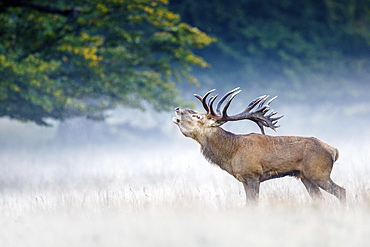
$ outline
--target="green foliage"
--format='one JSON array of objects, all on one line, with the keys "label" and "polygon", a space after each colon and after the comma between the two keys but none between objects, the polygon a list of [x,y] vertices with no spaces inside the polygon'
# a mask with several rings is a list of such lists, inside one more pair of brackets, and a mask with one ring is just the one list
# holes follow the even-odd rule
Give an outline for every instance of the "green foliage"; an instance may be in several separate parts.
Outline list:
[{"label": "green foliage", "polygon": [[96,0],[90,1],[76,0],[72,1],[60,0],[49,2],[38,0],[8,0],[0,2],[0,116],[8,116],[15,119],[35,122],[39,124],[46,124],[45,118],[61,119],[86,115],[97,118],[102,111],[119,105],[129,107],[142,107],[143,102],[149,102],[158,110],[168,109],[181,101],[174,86],[183,78],[194,83],[198,82],[190,75],[191,66],[207,67],[208,65],[201,57],[194,54],[192,50],[204,47],[215,41],[203,32],[180,21],[180,16],[169,11],[167,0]]},{"label": "green foliage", "polygon": [[[215,75],[214,79],[220,84],[233,79],[239,83],[241,78],[251,84],[259,84],[265,87],[284,87],[298,90],[309,84],[319,86],[323,84],[332,92],[337,91],[343,81],[352,82],[368,83],[370,79],[370,0],[352,0],[348,1],[334,0],[304,0],[300,1],[286,0],[282,1],[270,0],[232,0],[228,1],[214,0],[208,0],[206,5],[202,1],[182,0],[171,0],[171,7],[174,12],[180,13],[184,20],[206,31],[217,38],[219,42],[199,52],[201,56],[212,62]],[[322,87],[315,93],[323,93]],[[213,54],[220,54],[216,59]]]}]

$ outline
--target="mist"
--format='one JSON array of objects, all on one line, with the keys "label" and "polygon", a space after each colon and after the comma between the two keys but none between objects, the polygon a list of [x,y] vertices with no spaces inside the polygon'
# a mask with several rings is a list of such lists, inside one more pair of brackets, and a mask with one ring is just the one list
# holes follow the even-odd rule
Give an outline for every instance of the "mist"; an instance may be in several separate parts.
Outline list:
[{"label": "mist", "polygon": [[[22,123],[4,118],[0,120],[1,140],[0,160],[1,172],[0,177],[1,213],[3,227],[9,226],[0,236],[4,243],[14,246],[22,246],[22,239],[29,239],[29,246],[47,245],[52,242],[54,246],[79,245],[86,235],[87,243],[114,246],[123,238],[132,246],[144,246],[150,243],[160,243],[169,246],[183,242],[180,246],[192,245],[199,246],[207,245],[220,246],[235,242],[234,238],[240,238],[249,243],[256,243],[258,234],[262,231],[272,236],[288,237],[287,233],[276,229],[282,227],[292,230],[298,237],[292,239],[292,245],[300,243],[300,237],[310,237],[307,243],[322,246],[343,246],[342,238],[330,238],[326,242],[321,239],[345,231],[344,237],[356,234],[351,243],[363,245],[369,230],[364,222],[368,218],[369,194],[370,185],[368,181],[370,153],[369,130],[367,125],[370,101],[333,103],[329,101],[292,102],[280,96],[270,106],[280,114],[284,115],[276,132],[267,129],[267,135],[287,135],[314,136],[338,148],[341,155],[332,172],[332,179],[347,190],[349,208],[343,211],[334,197],[325,193],[325,202],[318,206],[313,204],[304,187],[298,180],[288,177],[261,183],[260,206],[253,208],[245,207],[244,191],[241,184],[221,169],[208,163],[202,156],[196,142],[183,136],[172,122],[173,112],[156,112],[149,107],[146,111],[127,109],[118,109],[108,112],[106,121],[102,122],[80,119],[72,119],[65,122],[51,122],[53,127],[40,127],[30,123]],[[229,109],[230,114],[238,113],[253,99],[268,92],[255,92],[240,84],[243,91],[235,98]],[[224,124],[224,129],[241,134],[260,131],[250,120]],[[192,87],[182,89],[184,98],[195,103],[195,110],[203,111],[200,103],[193,97],[194,93],[202,94],[211,89],[210,84],[200,88]],[[278,246],[286,246],[284,241],[275,241],[271,237],[266,239],[266,246],[273,243]],[[318,234],[315,229],[324,224],[327,229]],[[219,227],[228,223],[228,231]],[[218,89],[216,93],[223,94],[225,89]],[[230,91],[234,85],[225,86]],[[240,231],[240,226],[250,233]],[[61,242],[55,245],[55,238]],[[36,230],[25,231],[31,227]],[[307,223],[298,224],[300,220]]]},{"label": "mist", "polygon": [[[41,127],[31,123],[24,123],[4,118],[0,119],[0,141],[3,172],[1,182],[3,192],[27,189],[29,185],[42,189],[48,184],[61,183],[67,178],[89,187],[102,174],[130,174],[126,181],[128,186],[150,185],[168,182],[169,187],[179,179],[197,187],[201,184],[207,184],[209,179],[204,179],[200,176],[212,176],[216,174],[224,178],[230,177],[218,168],[208,164],[199,151],[199,145],[194,141],[183,136],[172,122],[173,112],[156,112],[149,105],[145,111],[121,108],[107,112],[107,121],[93,121],[80,118],[71,119],[64,122],[50,122],[52,127]],[[265,130],[267,135],[314,136],[338,148],[340,153],[340,158],[333,170],[343,175],[349,171],[361,171],[369,166],[370,129],[366,126],[370,118],[370,99],[362,99],[358,101],[346,101],[333,103],[330,99],[318,101],[315,97],[310,101],[299,101],[295,103],[285,98],[286,92],[282,91],[270,96],[280,95],[271,105],[272,109],[285,116],[280,121],[276,133],[270,129]],[[263,94],[270,94],[269,90],[253,92],[247,85],[239,85],[243,91],[233,100],[228,114],[235,114],[243,110],[250,101]],[[257,125],[250,121],[245,120],[227,123],[221,127],[236,134],[259,133]],[[204,112],[199,101],[193,97],[193,93],[202,94],[215,87],[206,83],[202,87],[190,86],[180,88],[183,96],[188,102],[193,102],[197,111]],[[232,89],[234,85],[221,87],[215,93],[222,94]],[[188,175],[190,169],[194,174]],[[105,185],[109,186],[109,178]],[[237,185],[231,178],[230,182]],[[93,179],[89,183],[89,176]]]},{"label": "mist", "polygon": [[[285,117],[279,120],[277,131],[266,129],[266,135],[283,136],[313,136],[339,149],[339,160],[335,162],[331,176],[333,181],[347,190],[347,204],[342,206],[334,196],[323,191],[324,201],[318,202],[312,201],[300,180],[290,177],[278,178],[262,183],[258,205],[246,205],[243,185],[218,167],[209,163],[201,154],[199,144],[183,136],[172,120],[175,111],[157,111],[148,103],[143,104],[145,111],[128,108],[118,108],[104,112],[106,118],[103,122],[76,117],[61,121],[46,119],[50,127],[40,126],[34,123],[17,121],[4,117],[0,118],[0,218],[0,246],[259,246],[368,246],[370,214],[370,127],[370,85],[367,71],[362,70],[366,66],[365,38],[358,41],[359,47],[348,45],[338,35],[332,40],[326,36],[316,43],[310,37],[318,37],[322,32],[322,16],[328,16],[330,30],[338,20],[330,20],[337,10],[333,4],[334,13],[316,6],[316,1],[302,1],[313,9],[298,6],[293,2],[275,6],[267,1],[261,5],[256,1],[239,1],[245,11],[238,11],[238,21],[230,21],[234,11],[227,11],[221,6],[230,2],[215,1],[192,8],[188,6],[195,1],[173,1],[173,11],[183,11],[185,21],[218,37],[219,42],[194,54],[205,58],[211,68],[194,69],[191,74],[198,78],[200,84],[184,82],[175,84],[184,101],[193,104],[193,109],[203,113],[202,105],[192,94],[202,95],[213,88],[218,89],[213,93],[221,95],[238,86],[243,90],[233,101],[228,111],[230,115],[239,113],[254,99],[265,94],[278,97],[271,105],[272,109]],[[224,124],[222,128],[237,134],[260,133],[256,123],[246,120]],[[134,57],[145,60],[135,53],[116,66],[117,71]],[[349,18],[349,23],[338,21],[345,27],[361,23]],[[342,36],[351,38],[354,33],[342,28]],[[82,78],[89,78],[95,67],[91,67]],[[240,9],[236,1],[231,1],[234,9]],[[127,77],[123,77],[120,87],[124,88]],[[213,15],[208,15],[207,8],[216,10]],[[290,21],[297,18],[300,29]],[[111,64],[107,63],[105,69],[108,75]],[[141,52],[134,38],[134,48]],[[283,11],[292,14],[287,19]],[[146,73],[146,67],[137,70]],[[84,90],[90,91],[88,82]],[[113,72],[116,80],[121,77]],[[269,43],[276,36],[276,42]],[[63,56],[63,63],[69,59]]]}]

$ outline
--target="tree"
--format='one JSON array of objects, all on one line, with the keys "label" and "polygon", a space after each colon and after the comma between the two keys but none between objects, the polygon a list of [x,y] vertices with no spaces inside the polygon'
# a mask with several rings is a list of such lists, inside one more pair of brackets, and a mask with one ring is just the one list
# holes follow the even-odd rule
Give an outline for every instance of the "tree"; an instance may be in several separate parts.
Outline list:
[{"label": "tree", "polygon": [[158,110],[168,109],[181,101],[175,88],[176,83],[184,79],[196,84],[196,80],[190,73],[192,66],[207,67],[208,65],[201,57],[194,54],[192,50],[203,48],[215,40],[198,29],[180,21],[180,16],[168,11],[168,0],[95,0],[91,1],[77,0],[57,0],[50,2],[39,0],[2,0],[0,4],[0,117],[7,116],[18,120],[33,121],[41,125],[47,125],[46,118],[61,120],[76,116],[88,116],[92,118],[100,118],[103,110],[121,106],[142,108],[144,102],[148,102]]},{"label": "tree", "polygon": [[[196,53],[212,63],[212,70],[207,72],[208,76],[214,72],[213,78],[220,86],[226,81],[243,81],[251,86],[280,90],[285,87],[285,92],[296,95],[291,91],[302,92],[307,96],[312,97],[313,93],[327,98],[329,91],[339,99],[345,95],[357,95],[361,92],[365,92],[363,85],[368,83],[370,79],[370,15],[370,0],[353,0],[349,1],[331,0],[303,0],[299,1],[289,0],[280,1],[272,0],[207,0],[207,5],[200,1],[184,0],[171,0],[170,9],[182,16],[183,20],[200,28],[218,39],[218,42]],[[355,84],[359,85],[357,93],[353,93]],[[307,93],[307,88],[313,88],[314,92]]]}]

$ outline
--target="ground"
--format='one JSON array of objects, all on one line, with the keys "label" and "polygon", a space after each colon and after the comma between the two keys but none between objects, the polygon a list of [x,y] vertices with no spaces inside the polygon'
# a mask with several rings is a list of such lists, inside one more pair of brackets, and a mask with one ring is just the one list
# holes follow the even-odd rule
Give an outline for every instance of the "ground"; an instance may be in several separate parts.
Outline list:
[{"label": "ground", "polygon": [[370,173],[366,167],[368,146],[363,144],[357,147],[349,143],[339,145],[340,158],[334,167],[332,177],[335,182],[347,189],[348,201],[346,206],[340,205],[336,198],[326,193],[324,202],[313,203],[301,183],[293,178],[282,178],[262,183],[259,206],[246,206],[242,185],[232,177],[220,169],[208,163],[201,155],[195,143],[185,142],[185,146],[174,144],[171,151],[158,147],[148,150],[121,148],[115,145],[101,145],[77,147],[55,147],[46,145],[36,148],[2,148],[0,152],[1,173],[0,178],[0,246],[130,246],[307,246],[367,246],[370,234],[370,183],[367,178]]}]

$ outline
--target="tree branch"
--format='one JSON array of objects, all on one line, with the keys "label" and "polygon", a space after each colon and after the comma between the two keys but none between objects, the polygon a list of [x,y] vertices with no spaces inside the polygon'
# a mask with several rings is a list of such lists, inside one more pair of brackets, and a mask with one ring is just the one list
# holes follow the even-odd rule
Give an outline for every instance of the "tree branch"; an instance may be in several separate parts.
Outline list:
[{"label": "tree branch", "polygon": [[27,54],[20,55],[17,59],[17,61],[20,61],[32,54],[42,51],[56,42],[67,34],[75,31],[75,29],[69,30],[65,30],[65,27],[72,23],[76,20],[77,14],[82,11],[82,7],[77,7],[66,9],[62,9],[36,4],[31,3],[31,1],[23,0],[0,0],[0,8],[5,9],[11,7],[15,7],[28,8],[33,9],[42,13],[60,15],[66,17],[66,21],[64,25],[55,30],[56,36],[55,38],[44,41],[43,43]]},{"label": "tree branch", "polygon": [[45,6],[37,4],[30,3],[29,1],[17,0],[2,0],[2,6],[4,9],[10,7],[24,7],[29,8],[45,13],[56,14],[64,16],[73,16],[76,12],[80,12],[81,8],[80,7],[76,7],[68,9],[61,9],[48,6]]}]

